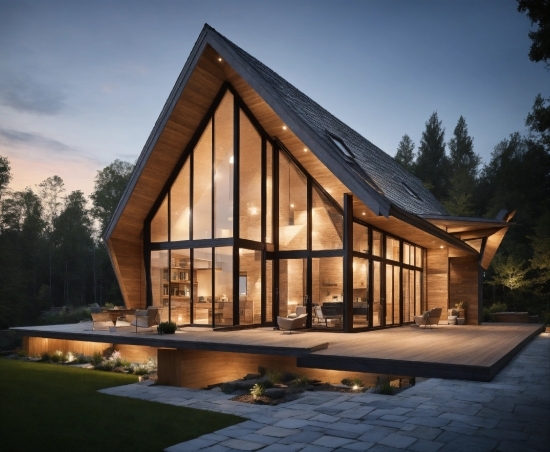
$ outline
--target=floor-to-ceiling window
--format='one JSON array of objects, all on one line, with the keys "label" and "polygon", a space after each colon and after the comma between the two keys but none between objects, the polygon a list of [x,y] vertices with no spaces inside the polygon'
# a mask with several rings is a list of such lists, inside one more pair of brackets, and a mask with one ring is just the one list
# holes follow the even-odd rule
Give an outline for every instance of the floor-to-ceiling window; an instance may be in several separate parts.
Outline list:
[{"label": "floor-to-ceiling window", "polygon": [[[345,229],[342,209],[280,142],[270,140],[231,88],[221,93],[186,150],[165,191],[159,197],[147,221],[148,241],[148,303],[164,307],[162,318],[182,325],[193,324],[219,327],[268,324],[277,316],[296,315],[297,307],[305,307],[309,315],[308,322],[315,328],[340,331],[351,325],[355,329],[389,326],[409,321],[421,310],[422,292],[422,249],[359,221],[353,223],[353,288],[344,285]],[[344,312],[354,315],[345,325]],[[353,303],[353,309],[346,310],[347,302]]]}]

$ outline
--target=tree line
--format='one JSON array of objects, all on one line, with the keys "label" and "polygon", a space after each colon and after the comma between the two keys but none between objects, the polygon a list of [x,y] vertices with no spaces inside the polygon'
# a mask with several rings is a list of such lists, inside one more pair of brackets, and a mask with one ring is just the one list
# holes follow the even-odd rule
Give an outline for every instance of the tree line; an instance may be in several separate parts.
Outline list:
[{"label": "tree line", "polygon": [[421,180],[428,189],[441,201],[451,216],[494,218],[501,209],[515,210],[516,214],[496,257],[486,275],[486,286],[484,292],[485,303],[505,302],[510,310],[527,310],[535,314],[548,312],[550,269],[550,99],[545,99],[539,94],[526,118],[527,134],[513,133],[495,146],[489,162],[483,165],[479,156],[474,151],[474,140],[469,134],[465,118],[460,116],[449,140],[445,141],[445,130],[435,111],[427,121],[416,152],[414,143],[406,133],[399,143],[394,159]]},{"label": "tree line", "polygon": [[[496,145],[487,164],[481,166],[481,159],[473,150],[473,138],[469,136],[466,121],[461,115],[450,140],[445,143],[445,130],[435,111],[427,121],[416,154],[415,145],[408,135],[402,136],[394,159],[419,178],[443,204],[450,215],[492,218],[503,208],[516,211],[513,224],[509,229],[485,277],[484,294],[484,305],[497,302],[504,302],[510,310],[524,310],[543,316],[545,323],[550,324],[550,98],[545,98],[539,94],[526,118],[527,134],[513,133]],[[544,62],[546,70],[550,70],[550,2],[537,0],[517,0],[517,11],[526,15],[536,29],[528,32],[531,43],[528,58],[535,63]]]},{"label": "tree line", "polygon": [[10,163],[7,157],[0,156],[0,329],[12,326],[34,324],[42,311],[55,306],[80,306],[96,302],[102,305],[106,303],[123,304],[122,296],[104,243],[101,237],[117,205],[133,169],[133,164],[117,160],[96,173],[93,192],[90,196],[91,208],[82,191],[78,190],[67,193],[62,178],[56,175],[48,178],[36,186],[34,190],[28,187],[21,191],[10,190],[9,185],[12,178]]}]

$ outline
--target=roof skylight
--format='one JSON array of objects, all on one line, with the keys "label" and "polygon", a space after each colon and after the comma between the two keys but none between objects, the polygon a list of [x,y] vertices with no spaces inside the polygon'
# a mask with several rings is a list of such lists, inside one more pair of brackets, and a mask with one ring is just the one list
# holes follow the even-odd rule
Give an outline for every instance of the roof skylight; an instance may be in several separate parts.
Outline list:
[{"label": "roof skylight", "polygon": [[409,187],[405,182],[401,182],[404,187],[409,194],[415,198],[419,200],[421,200],[420,196]]},{"label": "roof skylight", "polygon": [[331,134],[329,134],[330,137],[334,143],[343,153],[346,157],[353,158],[353,157],[350,151],[341,139]]}]

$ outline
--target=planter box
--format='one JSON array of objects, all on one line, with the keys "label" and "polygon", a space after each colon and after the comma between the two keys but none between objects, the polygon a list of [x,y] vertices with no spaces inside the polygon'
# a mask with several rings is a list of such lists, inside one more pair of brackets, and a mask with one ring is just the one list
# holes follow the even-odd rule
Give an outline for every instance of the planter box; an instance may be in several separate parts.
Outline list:
[{"label": "planter box", "polygon": [[510,323],[529,323],[529,317],[528,312],[498,312],[494,314],[495,322]]},{"label": "planter box", "polygon": [[448,324],[451,325],[456,325],[457,323],[457,317],[455,316],[448,316]]},{"label": "planter box", "polygon": [[460,325],[464,325],[465,323],[465,318],[457,318],[457,324]]}]

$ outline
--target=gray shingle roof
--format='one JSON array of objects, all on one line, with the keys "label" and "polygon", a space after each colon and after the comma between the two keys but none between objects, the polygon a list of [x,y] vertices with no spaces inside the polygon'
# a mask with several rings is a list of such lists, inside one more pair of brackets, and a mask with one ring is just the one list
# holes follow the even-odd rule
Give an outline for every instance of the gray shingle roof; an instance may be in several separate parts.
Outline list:
[{"label": "gray shingle roof", "polygon": [[[334,116],[310,98],[262,63],[207,25],[208,29],[214,32],[224,40],[261,78],[311,130],[324,140],[357,172],[376,190],[392,204],[416,215],[425,215],[430,214],[447,215],[445,209],[429,190],[424,187],[421,181],[403,168],[390,156]],[[352,153],[353,159],[347,158],[331,139],[329,134],[339,138]]]}]

